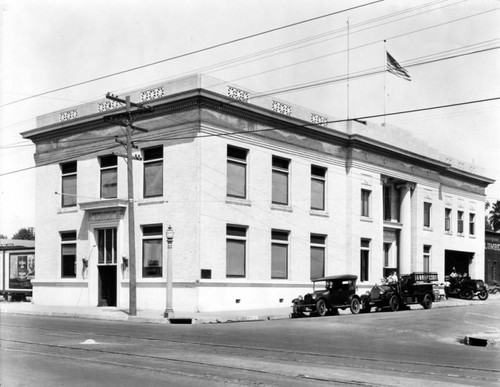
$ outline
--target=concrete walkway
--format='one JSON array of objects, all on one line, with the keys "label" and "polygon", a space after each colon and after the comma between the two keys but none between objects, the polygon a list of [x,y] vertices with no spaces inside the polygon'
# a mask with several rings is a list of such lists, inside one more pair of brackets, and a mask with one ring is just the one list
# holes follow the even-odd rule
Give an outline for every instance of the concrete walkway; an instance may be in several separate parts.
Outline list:
[{"label": "concrete walkway", "polygon": [[[173,319],[164,319],[163,310],[137,310],[137,316],[129,316],[128,309],[122,309],[114,307],[82,307],[48,306],[33,304],[29,302],[12,302],[0,301],[0,314],[24,314],[44,316],[67,317],[104,320],[127,321],[163,324],[168,323],[190,323],[218,323],[286,319],[290,318],[291,306],[285,306],[269,309],[261,309],[208,312],[176,312]],[[476,298],[472,300],[466,300],[453,298],[445,299],[433,303],[433,308],[454,307],[485,304],[496,301],[500,301],[500,293],[491,295],[487,301],[481,301]],[[412,309],[423,308],[419,305],[411,305]],[[350,314],[349,310],[339,312]]]}]

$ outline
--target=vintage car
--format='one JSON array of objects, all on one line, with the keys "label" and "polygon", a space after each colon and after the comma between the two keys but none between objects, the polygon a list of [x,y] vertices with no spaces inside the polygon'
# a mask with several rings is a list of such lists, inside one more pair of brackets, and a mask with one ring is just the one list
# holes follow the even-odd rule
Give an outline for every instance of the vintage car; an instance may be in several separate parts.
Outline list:
[{"label": "vintage car", "polygon": [[430,309],[435,298],[435,295],[433,282],[437,282],[437,273],[413,273],[409,275],[402,275],[398,282],[390,283],[376,284],[371,290],[361,297],[361,312],[366,313],[370,312],[373,306],[379,309],[388,308],[392,311],[396,311],[402,309],[406,309],[407,305],[412,304],[421,304],[426,309]]},{"label": "vintage car", "polygon": [[486,300],[488,297],[488,290],[486,285],[483,280],[479,280],[467,278],[449,278],[447,275],[446,280],[445,293],[447,297],[457,297],[470,300],[476,295],[480,300]]},{"label": "vintage car", "polygon": [[313,284],[313,293],[307,293],[304,297],[300,296],[292,301],[292,305],[293,311],[291,315],[292,318],[317,315],[322,316],[329,314],[333,315],[338,314],[338,309],[344,310],[348,307],[353,314],[358,314],[360,311],[360,298],[356,293],[356,285],[357,275],[340,275],[317,278],[312,280]]}]

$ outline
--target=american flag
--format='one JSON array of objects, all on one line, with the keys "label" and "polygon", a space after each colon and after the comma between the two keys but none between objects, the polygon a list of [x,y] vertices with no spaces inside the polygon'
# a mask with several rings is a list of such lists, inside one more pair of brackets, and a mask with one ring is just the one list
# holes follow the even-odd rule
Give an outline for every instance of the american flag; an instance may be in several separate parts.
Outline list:
[{"label": "american flag", "polygon": [[410,75],[409,75],[408,71],[404,68],[390,55],[388,51],[386,51],[387,57],[387,70],[391,73],[395,75],[408,81],[411,81]]}]

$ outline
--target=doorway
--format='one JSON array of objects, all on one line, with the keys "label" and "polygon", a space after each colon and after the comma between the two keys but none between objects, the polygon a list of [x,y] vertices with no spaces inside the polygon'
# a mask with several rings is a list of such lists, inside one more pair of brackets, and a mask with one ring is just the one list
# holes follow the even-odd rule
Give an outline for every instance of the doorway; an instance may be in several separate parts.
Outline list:
[{"label": "doorway", "polygon": [[98,306],[117,306],[117,228],[104,228],[96,230],[98,253]]},{"label": "doorway", "polygon": [[470,265],[474,257],[474,253],[461,251],[445,250],[445,275],[449,275],[454,267],[459,274],[468,273],[470,272]]}]

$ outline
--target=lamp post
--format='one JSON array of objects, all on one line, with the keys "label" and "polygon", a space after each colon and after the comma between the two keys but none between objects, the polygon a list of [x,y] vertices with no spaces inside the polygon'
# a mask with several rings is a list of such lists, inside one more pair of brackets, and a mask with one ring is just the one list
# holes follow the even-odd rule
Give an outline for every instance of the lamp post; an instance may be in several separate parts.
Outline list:
[{"label": "lamp post", "polygon": [[166,280],[166,308],[164,314],[165,318],[173,317],[172,298],[172,254],[172,245],[174,237],[174,232],[170,224],[166,232],[167,246],[167,263],[166,267],[167,271]]}]

